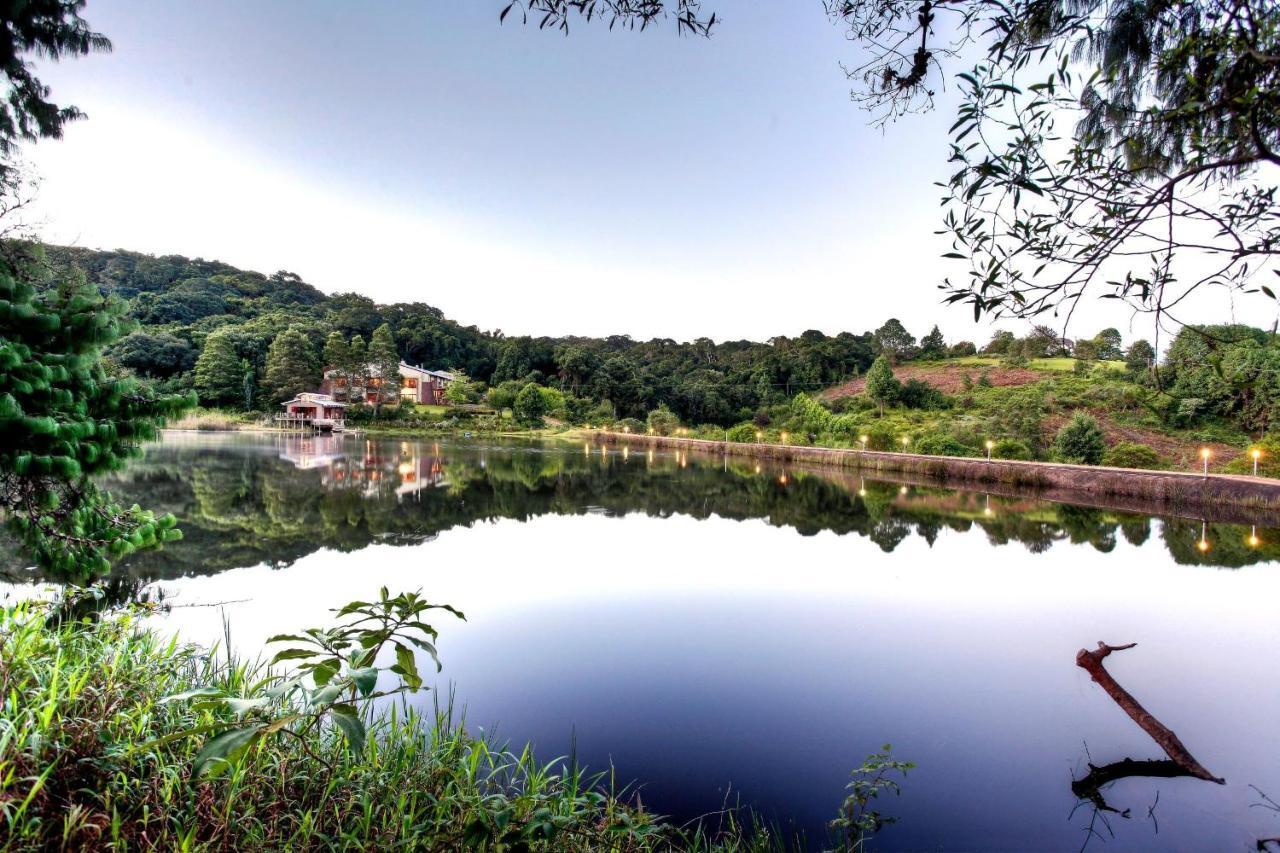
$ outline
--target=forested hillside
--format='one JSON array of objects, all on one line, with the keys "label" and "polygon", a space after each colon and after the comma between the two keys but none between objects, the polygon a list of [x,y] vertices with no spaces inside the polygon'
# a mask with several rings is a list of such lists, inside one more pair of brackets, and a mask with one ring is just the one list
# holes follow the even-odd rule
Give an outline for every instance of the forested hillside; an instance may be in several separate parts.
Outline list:
[{"label": "forested hillside", "polygon": [[[568,395],[597,402],[609,400],[619,416],[640,416],[664,404],[682,417],[695,422],[731,423],[765,405],[782,401],[802,390],[815,390],[858,374],[872,362],[875,353],[872,336],[844,333],[833,338],[812,330],[796,338],[775,337],[770,343],[655,340],[640,342],[625,336],[594,338],[510,337],[449,321],[438,309],[421,302],[384,305],[356,293],[324,294],[292,273],[262,274],[203,259],[47,246],[50,261],[60,267],[78,267],[102,292],[129,300],[140,326],[109,353],[120,366],[178,390],[196,387],[207,402],[253,408],[274,404],[276,386],[266,382],[269,346],[284,330],[295,329],[305,335],[310,349],[290,368],[303,374],[302,382],[316,381],[330,333],[371,343],[379,326],[388,325],[400,358],[432,368],[459,370],[484,383],[534,382],[559,386]],[[196,361],[216,330],[226,351],[219,369],[224,373],[225,399],[213,399],[196,381]],[[232,401],[229,389],[244,387]]]},{"label": "forested hillside", "polygon": [[[826,335],[816,330],[764,342],[732,341],[565,337],[511,337],[459,324],[425,302],[381,304],[355,292],[326,295],[289,271],[266,275],[203,259],[47,246],[49,261],[57,267],[78,269],[105,294],[126,299],[139,327],[108,351],[120,369],[157,381],[164,390],[196,390],[205,405],[266,411],[298,391],[318,388],[321,367],[407,362],[465,373],[465,400],[515,409],[520,420],[536,424],[544,413],[575,423],[641,418],[663,407],[682,423],[729,426],[754,420],[766,424],[781,403],[828,388],[828,406],[840,412],[848,406],[837,399],[852,393],[883,415],[886,408],[952,410],[964,383],[998,360],[1002,370],[982,376],[998,385],[1035,383],[1060,370],[1088,373],[1097,365],[1111,368],[1094,375],[1094,385],[1123,377],[1148,426],[1159,429],[1214,428],[1228,442],[1273,430],[1280,421],[1280,346],[1271,332],[1246,326],[1189,327],[1178,333],[1161,364],[1147,340],[1124,341],[1116,328],[1071,341],[1045,325],[1033,327],[1022,338],[1000,329],[981,349],[970,341],[947,342],[936,327],[919,339],[897,319],[889,319],[872,332]],[[531,383],[543,394],[529,413],[515,399]],[[886,362],[880,372],[868,371],[879,356]],[[890,363],[904,383],[891,382]],[[1099,415],[1117,415],[1102,405]]]}]

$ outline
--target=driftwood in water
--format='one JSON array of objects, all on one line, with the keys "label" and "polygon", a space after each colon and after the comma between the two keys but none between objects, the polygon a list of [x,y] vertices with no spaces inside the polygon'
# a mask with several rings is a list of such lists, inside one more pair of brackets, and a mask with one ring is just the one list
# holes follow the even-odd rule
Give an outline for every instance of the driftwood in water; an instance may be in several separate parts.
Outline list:
[{"label": "driftwood in water", "polygon": [[[1184,770],[1186,775],[1224,785],[1226,780],[1216,776],[1209,771],[1192,756],[1173,731],[1165,726],[1147,710],[1107,672],[1102,661],[1114,651],[1129,649],[1135,647],[1136,643],[1112,646],[1100,641],[1096,650],[1092,651],[1081,649],[1076,658],[1077,665],[1089,672],[1092,678],[1164,751],[1177,766]],[[1148,762],[1132,762],[1137,765]]]},{"label": "driftwood in water", "polygon": [[1129,809],[1122,810],[1109,806],[1101,793],[1101,789],[1112,782],[1131,777],[1178,778],[1192,775],[1188,770],[1171,760],[1137,760],[1127,758],[1100,767],[1089,762],[1090,773],[1078,780],[1073,780],[1070,788],[1076,797],[1082,800],[1090,800],[1096,808],[1129,817]]}]

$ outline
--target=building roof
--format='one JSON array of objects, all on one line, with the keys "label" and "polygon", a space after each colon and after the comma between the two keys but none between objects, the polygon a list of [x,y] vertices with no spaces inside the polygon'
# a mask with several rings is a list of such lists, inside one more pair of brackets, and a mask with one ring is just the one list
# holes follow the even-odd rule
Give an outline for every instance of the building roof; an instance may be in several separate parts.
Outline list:
[{"label": "building roof", "polygon": [[281,404],[282,406],[286,406],[297,403],[308,403],[330,407],[336,407],[345,408],[349,404],[335,400],[329,395],[316,392],[304,392]]}]

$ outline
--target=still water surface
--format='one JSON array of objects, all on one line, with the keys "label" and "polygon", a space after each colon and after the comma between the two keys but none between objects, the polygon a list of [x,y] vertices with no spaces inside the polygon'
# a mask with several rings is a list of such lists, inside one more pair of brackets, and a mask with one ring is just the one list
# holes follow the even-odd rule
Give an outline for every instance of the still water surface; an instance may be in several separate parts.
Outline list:
[{"label": "still water surface", "polygon": [[[347,437],[170,434],[109,485],[131,500],[179,515],[186,538],[162,551],[135,555],[117,578],[123,592],[159,595],[175,607],[157,619],[198,642],[220,639],[224,613],[239,649],[256,654],[269,634],[327,623],[327,609],[386,587],[417,590],[467,612],[466,624],[440,620],[441,690],[453,689],[470,727],[534,745],[545,759],[576,749],[580,761],[635,783],[645,806],[683,821],[740,803],[821,845],[852,768],[883,743],[918,766],[884,810],[900,821],[877,838],[877,849],[904,850],[1158,850],[1252,850],[1260,837],[1280,835],[1280,814],[1265,809],[1252,785],[1280,800],[1280,618],[1280,530],[1163,519],[1012,497],[859,479],[856,473],[793,469],[711,457],[565,444],[389,441]],[[1108,669],[1227,785],[1184,778],[1125,777],[1102,791],[1107,812],[1071,792],[1092,764],[1164,757],[1157,746],[1073,663],[1077,649],[1099,641],[1140,644],[1107,659]],[[0,568],[21,587],[33,580],[12,553],[0,554]]]}]

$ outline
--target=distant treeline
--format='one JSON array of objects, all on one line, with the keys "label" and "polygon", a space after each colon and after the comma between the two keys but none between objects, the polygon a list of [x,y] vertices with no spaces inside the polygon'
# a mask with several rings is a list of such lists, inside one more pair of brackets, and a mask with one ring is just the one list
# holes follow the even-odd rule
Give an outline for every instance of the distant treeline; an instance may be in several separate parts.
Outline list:
[{"label": "distant treeline", "polygon": [[560,387],[567,394],[611,403],[619,416],[642,416],[662,404],[689,422],[733,423],[763,406],[785,401],[799,391],[812,391],[860,374],[872,363],[877,351],[873,334],[828,335],[810,330],[796,338],[776,337],[765,343],[734,341],[718,344],[704,337],[687,344],[668,339],[511,337],[448,320],[438,308],[419,302],[384,305],[356,293],[325,294],[290,272],[265,275],[202,259],[51,246],[46,251],[54,266],[79,269],[105,293],[127,299],[140,326],[108,353],[120,366],[180,391],[195,386],[195,365],[211,333],[224,329],[255,388],[244,396],[252,407],[274,404],[274,387],[265,386],[269,348],[278,335],[292,327],[307,336],[313,358],[303,358],[296,369],[317,375],[329,333],[371,341],[378,327],[388,325],[401,358],[432,368],[457,370],[490,385],[516,380]]},{"label": "distant treeline", "polygon": [[[1123,341],[1117,329],[1104,329],[1092,337],[1071,340],[1042,325],[1019,337],[1001,329],[981,348],[970,341],[946,342],[936,326],[919,339],[895,318],[873,331],[830,336],[815,330],[766,342],[656,339],[510,336],[451,321],[439,309],[421,302],[380,304],[358,293],[325,294],[288,271],[267,275],[204,259],[47,246],[49,262],[62,270],[79,270],[104,293],[126,299],[140,326],[108,352],[120,368],[155,380],[168,391],[197,390],[206,404],[265,410],[302,389],[317,387],[332,336],[369,346],[370,355],[393,346],[399,358],[431,368],[458,371],[475,382],[468,392],[473,401],[490,385],[502,401],[530,382],[558,390],[571,402],[598,404],[615,418],[642,418],[662,406],[686,423],[728,425],[748,421],[765,409],[864,374],[881,354],[894,363],[986,354],[1014,366],[1036,358],[1072,356],[1084,362],[1125,359],[1130,375],[1164,389],[1163,416],[1187,425],[1205,417],[1223,417],[1250,431],[1265,431],[1280,423],[1280,346],[1272,333],[1245,326],[1187,328],[1179,334],[1159,366],[1154,348],[1145,340]],[[205,347],[216,331],[215,347]]]}]

